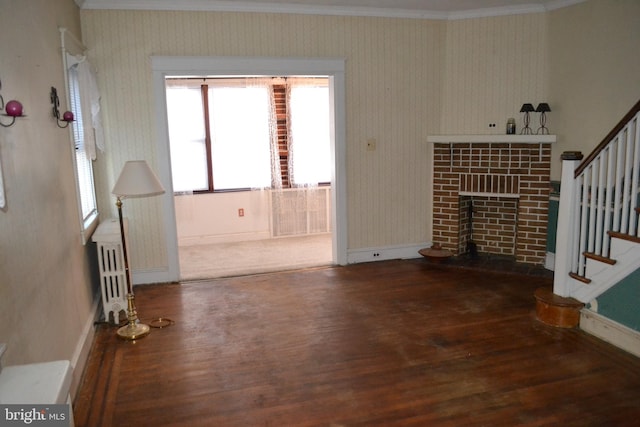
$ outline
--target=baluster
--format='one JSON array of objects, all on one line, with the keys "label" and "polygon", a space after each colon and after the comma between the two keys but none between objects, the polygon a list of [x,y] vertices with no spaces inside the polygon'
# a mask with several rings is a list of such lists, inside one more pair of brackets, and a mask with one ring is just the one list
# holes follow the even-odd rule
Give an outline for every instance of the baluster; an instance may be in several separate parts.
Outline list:
[{"label": "baluster", "polygon": [[599,167],[598,162],[594,161],[590,167],[590,173],[591,175],[589,193],[589,204],[588,227],[589,230],[588,235],[587,251],[594,254],[594,242],[597,214],[598,190],[597,184],[598,184]]},{"label": "baluster", "polygon": [[632,133],[633,137],[633,142],[632,142],[634,154],[633,165],[633,172],[631,194],[631,201],[629,213],[630,215],[630,225],[629,234],[634,235],[638,235],[637,222],[638,216],[634,209],[638,206],[638,187],[640,176],[640,128],[639,124],[640,116],[639,112],[631,123],[636,131]]},{"label": "baluster", "polygon": [[628,227],[629,223],[629,211],[631,195],[632,168],[633,154],[633,147],[631,139],[631,131],[628,124],[623,131],[626,133],[626,151],[624,175],[623,196],[622,210],[621,229],[621,233],[628,233],[629,229]]},{"label": "baluster", "polygon": [[602,255],[602,245],[604,224],[603,223],[603,217],[605,208],[604,205],[604,192],[606,169],[606,167],[604,151],[599,154],[598,177],[597,200],[597,215],[595,219],[596,226],[595,245],[594,252],[598,255]]},{"label": "baluster", "polygon": [[581,214],[579,238],[579,249],[578,254],[579,258],[578,267],[578,274],[584,275],[585,259],[583,254],[586,250],[587,244],[587,228],[588,222],[589,192],[590,190],[589,185],[591,173],[591,165],[583,172],[582,189],[582,197],[580,203]]},{"label": "baluster", "polygon": [[624,141],[620,134],[618,134],[615,139],[617,148],[616,153],[616,176],[615,185],[613,193],[614,201],[614,214],[612,230],[618,232],[620,231],[621,203],[622,192],[623,174],[624,148]]},{"label": "baluster", "polygon": [[609,257],[610,253],[609,252],[610,239],[606,233],[611,229],[612,196],[614,184],[614,152],[616,145],[612,142],[602,153],[606,153],[607,161],[606,198],[604,208],[605,212],[604,223],[604,228],[603,232],[604,236],[603,249],[603,255]]},{"label": "baluster", "polygon": [[581,224],[579,220],[582,214],[582,207],[583,189],[585,186],[585,177],[583,172],[576,180],[576,187],[574,193],[574,199],[573,204],[574,208],[573,217],[571,223],[573,228],[572,235],[571,249],[572,261],[571,271],[577,273],[579,272],[580,251],[578,250],[579,246],[580,232]]}]

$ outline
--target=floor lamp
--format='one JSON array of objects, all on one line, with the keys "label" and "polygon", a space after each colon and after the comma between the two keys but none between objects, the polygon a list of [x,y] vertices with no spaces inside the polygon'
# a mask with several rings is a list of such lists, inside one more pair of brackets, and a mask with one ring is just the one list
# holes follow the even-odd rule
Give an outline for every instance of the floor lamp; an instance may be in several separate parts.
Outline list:
[{"label": "floor lamp", "polygon": [[127,314],[128,324],[118,329],[117,333],[120,338],[129,340],[133,340],[144,337],[149,333],[150,329],[148,325],[140,323],[137,314],[133,289],[130,274],[125,232],[122,211],[122,200],[125,198],[135,198],[148,197],[163,194],[165,190],[157,177],[144,160],[135,160],[126,162],[114,187],[111,193],[117,196],[116,204],[118,211],[124,261],[127,290]]}]

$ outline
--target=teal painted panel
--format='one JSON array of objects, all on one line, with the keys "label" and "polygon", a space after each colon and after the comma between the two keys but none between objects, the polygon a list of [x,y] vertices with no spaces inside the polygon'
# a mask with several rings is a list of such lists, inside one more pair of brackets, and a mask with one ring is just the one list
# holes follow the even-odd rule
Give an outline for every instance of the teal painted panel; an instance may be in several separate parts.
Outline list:
[{"label": "teal painted panel", "polygon": [[638,269],[606,292],[597,298],[598,306],[598,313],[608,318],[637,331],[640,331],[640,269]]}]

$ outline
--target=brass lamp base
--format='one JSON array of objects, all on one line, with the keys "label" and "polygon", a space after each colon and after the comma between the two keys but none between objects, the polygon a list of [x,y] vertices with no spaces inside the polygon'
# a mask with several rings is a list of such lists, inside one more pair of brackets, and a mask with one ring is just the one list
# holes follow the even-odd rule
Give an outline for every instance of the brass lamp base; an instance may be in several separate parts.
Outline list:
[{"label": "brass lamp base", "polygon": [[117,332],[118,337],[127,340],[135,340],[144,337],[149,334],[151,328],[147,325],[139,322],[135,305],[135,295],[131,292],[127,294],[128,305],[127,312],[128,324],[118,329]]},{"label": "brass lamp base", "polygon": [[135,340],[144,337],[149,334],[150,328],[148,325],[140,323],[130,323],[122,327],[117,330],[117,334],[119,338],[127,340]]}]

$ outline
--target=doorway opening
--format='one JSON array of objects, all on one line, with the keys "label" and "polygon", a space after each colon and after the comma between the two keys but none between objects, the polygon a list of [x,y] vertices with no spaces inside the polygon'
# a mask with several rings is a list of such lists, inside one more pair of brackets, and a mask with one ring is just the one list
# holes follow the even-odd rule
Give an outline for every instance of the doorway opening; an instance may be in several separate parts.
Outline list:
[{"label": "doorway opening", "polygon": [[[235,78],[248,76],[289,78],[323,76],[328,79],[329,94],[330,158],[330,180],[325,189],[325,200],[329,200],[328,211],[325,217],[330,227],[326,237],[331,241],[330,264],[346,265],[346,185],[344,179],[346,173],[345,160],[346,151],[345,147],[344,98],[345,93],[344,76],[344,60],[324,59],[250,58],[206,57],[153,57],[154,91],[157,97],[156,112],[158,127],[158,173],[164,184],[175,192],[173,185],[167,104],[166,82],[167,78],[180,78],[221,76]],[[263,188],[259,190],[247,191],[228,191],[204,195],[218,196],[223,201],[228,202],[228,217],[251,219],[251,215],[262,206],[273,204],[273,190]],[[178,225],[178,196],[163,198],[165,236],[167,241],[169,272],[169,279],[181,280]],[[247,251],[250,258],[244,261],[245,274],[256,261],[251,259],[251,255],[256,256],[258,252],[285,252],[274,249],[256,249]],[[228,201],[238,192],[247,198],[238,202]],[[197,212],[213,214],[219,210],[197,210]],[[241,239],[235,242],[211,242],[215,244],[239,244]],[[279,236],[277,240],[296,239],[299,237]],[[269,234],[274,232],[272,217],[269,226]],[[310,205],[319,205],[318,198]],[[313,214],[306,212],[307,216],[313,218]],[[299,254],[305,250],[296,250]],[[231,248],[225,251],[231,253]]]},{"label": "doorway opening", "polygon": [[232,77],[195,76],[166,79],[167,113],[181,276],[182,280],[202,279],[328,265],[332,264],[331,220],[331,139],[328,77],[236,76]]}]

